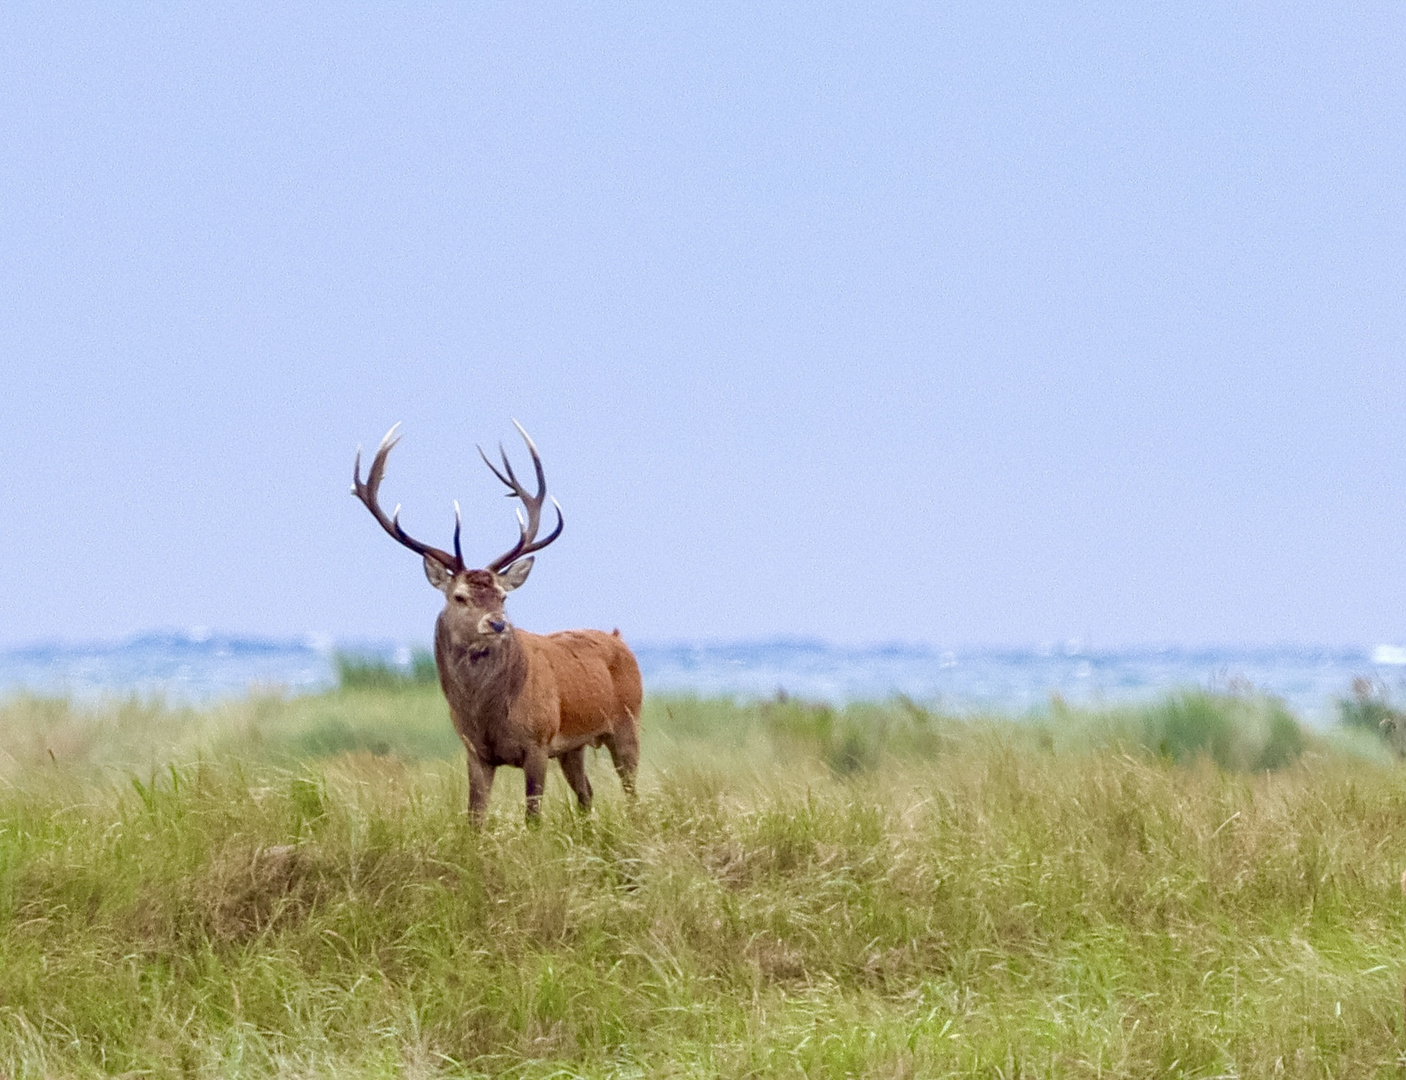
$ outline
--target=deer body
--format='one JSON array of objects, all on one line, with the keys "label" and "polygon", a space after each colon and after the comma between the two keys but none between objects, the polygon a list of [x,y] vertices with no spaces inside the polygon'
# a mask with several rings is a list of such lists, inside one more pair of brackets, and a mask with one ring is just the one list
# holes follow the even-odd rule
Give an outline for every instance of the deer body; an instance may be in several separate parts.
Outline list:
[{"label": "deer body", "polygon": [[637,661],[618,633],[576,629],[542,636],[514,628],[504,612],[505,595],[526,580],[535,552],[555,540],[563,528],[559,506],[557,529],[543,541],[535,541],[546,487],[540,460],[530,439],[522,432],[533,458],[540,490],[532,497],[520,486],[504,453],[504,472],[488,465],[529,510],[517,545],[483,569],[466,569],[460,552],[457,513],[453,555],[410,539],[399,526],[398,511],[388,519],[375,500],[387,457],[396,440],[394,427],[379,448],[366,482],[361,482],[359,453],[353,490],[392,537],[423,556],[426,577],[447,599],[436,623],[434,660],[454,725],[468,756],[471,815],[480,822],[485,816],[496,768],[505,765],[525,770],[528,817],[538,816],[548,760],[556,757],[583,810],[590,808],[593,792],[583,764],[586,746],[607,747],[627,794],[632,796],[639,753],[638,724],[642,687]]},{"label": "deer body", "polygon": [[534,811],[543,789],[547,760],[557,758],[583,809],[588,809],[594,795],[584,768],[584,748],[605,746],[612,755],[626,791],[633,794],[633,776],[638,757],[637,719],[643,694],[636,658],[618,635],[583,629],[542,636],[511,628],[491,647],[458,638],[439,620],[435,644],[436,663],[454,726],[469,755],[471,813],[480,818],[485,814],[494,771],[500,765],[525,769],[530,813]]}]

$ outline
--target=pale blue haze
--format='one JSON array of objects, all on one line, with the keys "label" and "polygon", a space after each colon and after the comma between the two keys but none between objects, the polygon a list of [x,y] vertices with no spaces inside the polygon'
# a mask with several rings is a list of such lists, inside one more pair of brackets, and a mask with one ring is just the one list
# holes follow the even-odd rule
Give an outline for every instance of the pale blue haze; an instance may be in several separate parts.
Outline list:
[{"label": "pale blue haze", "polygon": [[[901,695],[954,714],[1048,715],[1055,695],[1069,704],[1095,706],[1149,700],[1192,686],[1239,693],[1250,687],[1280,697],[1303,719],[1322,728],[1338,720],[1340,702],[1351,694],[1354,679],[1365,678],[1392,696],[1406,694],[1406,650],[1290,647],[1089,649],[1076,642],[1029,647],[941,649],[916,645],[842,646],[803,638],[749,643],[648,643],[635,647],[645,683],[652,693],[736,697],[747,701],[787,693],[812,701],[872,701]],[[122,699],[132,694],[173,704],[204,703],[248,694],[281,695],[321,691],[336,684],[333,643],[317,638],[290,640],[165,631],[102,645],[39,644],[0,652],[0,693],[62,694],[82,701]],[[341,643],[355,655],[410,670],[415,647],[381,642]]]},{"label": "pale blue haze", "polygon": [[0,13],[0,484],[0,644],[109,641],[172,625],[271,639],[427,641],[439,596],[347,493],[353,449],[405,421],[385,490],[414,534],[447,545],[452,497],[465,506],[467,550],[486,561],[514,537],[511,510],[472,451],[526,425],[541,446],[568,525],[509,608],[524,627],[619,626],[635,642],[821,639],[842,650],[898,641],[931,651],[1082,639],[1090,647],[1308,644],[1357,649],[1406,641],[1406,10],[1397,4],[795,5],[685,5],[6,5]]}]

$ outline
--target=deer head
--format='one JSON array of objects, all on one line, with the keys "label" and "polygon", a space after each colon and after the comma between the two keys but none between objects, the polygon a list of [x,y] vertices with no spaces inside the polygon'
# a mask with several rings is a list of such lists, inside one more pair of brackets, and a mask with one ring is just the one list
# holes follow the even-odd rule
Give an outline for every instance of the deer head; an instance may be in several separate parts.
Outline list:
[{"label": "deer head", "polygon": [[389,535],[402,545],[422,556],[426,578],[447,597],[441,620],[456,638],[494,639],[506,633],[511,625],[504,612],[505,597],[525,581],[534,563],[533,555],[559,537],[564,524],[560,506],[552,499],[558,518],[555,529],[543,540],[536,540],[547,489],[542,464],[536,447],[521,425],[513,421],[529,449],[536,474],[537,492],[533,496],[521,485],[500,443],[501,472],[479,447],[480,455],[497,478],[509,489],[508,496],[519,499],[527,513],[517,512],[520,536],[512,547],[480,569],[466,568],[460,547],[461,515],[456,501],[453,555],[411,538],[399,524],[399,505],[388,518],[377,500],[389,453],[399,440],[399,423],[392,427],[379,446],[364,483],[360,475],[361,450],[357,451],[352,491]]}]

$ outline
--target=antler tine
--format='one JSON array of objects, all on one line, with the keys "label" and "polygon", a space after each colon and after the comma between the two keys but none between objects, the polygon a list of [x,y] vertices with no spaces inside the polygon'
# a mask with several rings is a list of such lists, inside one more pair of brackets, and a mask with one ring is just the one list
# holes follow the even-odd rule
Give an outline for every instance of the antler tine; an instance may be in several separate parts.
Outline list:
[{"label": "antler tine", "polygon": [[361,480],[361,451],[358,447],[354,468],[354,475],[351,493],[363,503],[386,532],[403,545],[421,555],[433,557],[447,569],[456,572],[465,566],[458,552],[458,526],[456,513],[455,555],[451,556],[442,550],[415,540],[404,531],[398,522],[399,505],[389,518],[378,503],[379,488],[383,479],[389,453],[399,441],[399,422],[389,430],[377,449],[365,482]]},{"label": "antler tine", "polygon": [[461,514],[460,507],[456,499],[453,503],[455,513],[454,546],[454,550],[455,558],[461,568],[464,565],[462,555],[460,542],[461,534]]},{"label": "antler tine", "polygon": [[[508,497],[513,497],[519,486],[514,481],[503,475],[493,463],[482,449],[481,445],[475,446],[482,459],[498,479],[504,484],[514,490],[509,492]],[[504,460],[506,464],[506,454],[504,453]],[[502,452],[502,448],[500,443],[500,452]]]},{"label": "antler tine", "polygon": [[512,483],[515,488],[520,488],[520,483],[517,479],[511,463],[501,442],[499,448],[502,462],[508,478]]},{"label": "antler tine", "polygon": [[513,418],[512,422],[523,438],[529,450],[534,464],[539,492],[539,498],[545,491],[545,479],[543,467],[540,456],[534,443],[528,434],[519,422]]},{"label": "antler tine", "polygon": [[389,453],[398,443],[400,439],[399,429],[401,422],[397,422],[386,434],[377,449],[368,478],[368,485],[374,494],[379,488],[384,472]]},{"label": "antler tine", "polygon": [[558,521],[552,533],[543,540],[535,540],[540,527],[541,511],[547,496],[544,469],[536,446],[520,424],[514,419],[514,425],[522,436],[532,457],[538,490],[535,495],[530,495],[518,480],[501,443],[500,448],[504,471],[500,472],[480,447],[478,451],[495,476],[509,489],[509,496],[518,498],[526,511],[526,521],[518,511],[520,534],[518,542],[509,550],[489,564],[488,568],[496,573],[520,558],[545,547],[559,536],[564,526],[564,520],[559,505],[553,497],[552,503],[557,512]]}]

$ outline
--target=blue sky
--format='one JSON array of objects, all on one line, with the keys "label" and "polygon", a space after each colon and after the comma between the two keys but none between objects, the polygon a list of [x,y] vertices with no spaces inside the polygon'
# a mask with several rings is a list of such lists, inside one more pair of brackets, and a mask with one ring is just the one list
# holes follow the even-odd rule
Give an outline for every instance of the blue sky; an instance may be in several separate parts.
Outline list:
[{"label": "blue sky", "polygon": [[0,443],[7,528],[0,530],[0,643],[109,638],[155,627],[427,640],[439,596],[347,492],[353,451],[405,422],[383,494],[417,537],[446,546],[454,497],[465,507],[467,553],[481,563],[508,546],[516,526],[473,444],[511,443],[516,416],[538,441],[568,525],[510,606],[522,627],[618,626],[636,640],[812,635],[842,642],[1345,643],[1406,640],[1406,17],[1398,5],[1050,5],[774,6],[710,4],[388,5],[348,13],[329,6],[9,5],[0,14],[0,342]]}]

